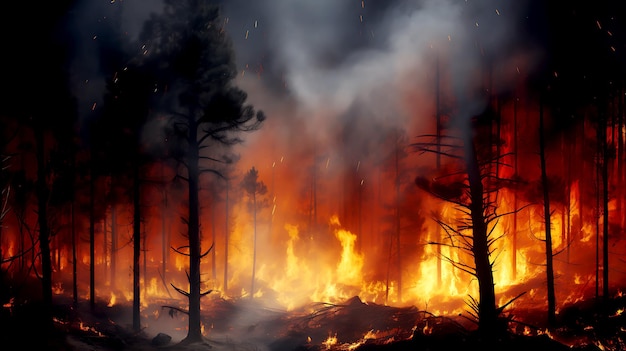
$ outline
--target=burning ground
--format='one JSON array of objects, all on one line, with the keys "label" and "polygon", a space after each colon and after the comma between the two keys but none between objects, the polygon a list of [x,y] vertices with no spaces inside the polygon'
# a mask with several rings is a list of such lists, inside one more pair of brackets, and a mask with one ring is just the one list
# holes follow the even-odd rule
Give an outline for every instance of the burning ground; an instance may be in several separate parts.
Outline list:
[{"label": "burning ground", "polygon": [[98,351],[121,350],[137,351],[148,350],[425,350],[456,350],[476,347],[481,349],[540,350],[618,350],[624,347],[623,315],[626,299],[619,295],[603,303],[589,301],[566,306],[559,314],[559,328],[548,331],[543,310],[529,310],[513,309],[506,313],[511,333],[498,340],[483,340],[476,334],[473,323],[459,316],[439,316],[412,306],[396,307],[363,302],[357,296],[338,304],[312,303],[290,311],[266,306],[262,302],[245,299],[234,301],[214,297],[205,302],[202,314],[206,337],[205,342],[186,345],[179,343],[185,335],[186,323],[185,316],[163,306],[176,306],[176,301],[164,300],[145,305],[142,309],[143,329],[138,333],[132,330],[129,303],[112,304],[99,300],[93,310],[85,300],[76,306],[70,299],[58,298],[55,309],[55,331],[51,334],[42,333],[44,322],[38,318],[37,304],[29,301],[11,306],[4,305],[2,342],[3,348],[8,350],[28,348],[55,350],[93,350]]}]

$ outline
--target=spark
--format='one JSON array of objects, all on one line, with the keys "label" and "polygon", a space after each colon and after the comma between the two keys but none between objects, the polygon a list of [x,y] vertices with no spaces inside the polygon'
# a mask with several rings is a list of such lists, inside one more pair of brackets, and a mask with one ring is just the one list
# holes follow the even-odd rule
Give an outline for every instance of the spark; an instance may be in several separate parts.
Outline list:
[{"label": "spark", "polygon": [[98,103],[94,102],[91,109],[93,112],[96,108],[97,104]]},{"label": "spark", "polygon": [[258,20],[255,20],[254,24],[254,28],[257,28],[258,26]]},{"label": "spark", "polygon": [[364,0],[362,0],[361,3],[361,7],[364,8],[365,4],[364,5]]},{"label": "spark", "polygon": [[360,22],[363,22],[363,16],[362,15],[358,16],[360,17]]},{"label": "spark", "polygon": [[500,16],[500,13],[498,9],[495,9],[496,14],[499,16]]},{"label": "spark", "polygon": [[596,19],[596,24],[598,28],[598,29],[602,29],[602,27],[599,21],[597,20]]},{"label": "spark", "polygon": [[614,317],[621,316],[623,314],[624,310],[625,309],[619,309],[615,312],[616,313],[612,315],[609,317]]},{"label": "spark", "polygon": [[475,22],[475,26],[478,27],[479,27],[479,23],[477,22]]},{"label": "spark", "polygon": [[447,37],[449,42],[450,40],[451,42],[451,35],[448,35]]},{"label": "spark", "polygon": [[248,39],[249,34],[249,30],[246,30],[245,39]]}]

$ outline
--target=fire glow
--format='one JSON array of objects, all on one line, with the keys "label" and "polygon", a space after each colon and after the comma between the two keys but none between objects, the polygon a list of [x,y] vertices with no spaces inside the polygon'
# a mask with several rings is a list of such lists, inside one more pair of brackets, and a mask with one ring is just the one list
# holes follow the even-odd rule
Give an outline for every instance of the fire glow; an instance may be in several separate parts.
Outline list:
[{"label": "fire glow", "polygon": [[[449,230],[467,216],[454,202],[442,201],[416,186],[416,177],[422,177],[453,192],[455,182],[468,185],[455,160],[422,154],[408,147],[416,136],[438,134],[438,117],[450,123],[455,112],[472,119],[475,106],[460,106],[461,111],[452,111],[460,90],[479,91],[478,104],[494,114],[484,138],[497,138],[492,151],[502,157],[501,163],[488,166],[499,179],[516,179],[489,196],[500,217],[487,228],[494,239],[491,257],[498,305],[513,309],[545,310],[546,294],[545,220],[540,187],[538,116],[542,107],[524,84],[534,59],[519,51],[490,67],[489,75],[474,67],[459,74],[459,51],[464,51],[464,28],[433,28],[433,38],[412,35],[423,31],[417,19],[405,31],[401,19],[390,27],[389,52],[364,58],[353,55],[354,65],[342,61],[336,72],[310,58],[315,50],[291,58],[292,50],[285,54],[288,70],[283,85],[291,93],[266,109],[272,118],[238,150],[243,153],[227,178],[203,177],[200,191],[202,252],[211,248],[201,262],[202,291],[213,290],[203,301],[202,311],[211,310],[213,300],[252,301],[290,312],[316,303],[341,304],[356,296],[365,303],[398,307],[413,306],[436,315],[458,316],[468,311],[467,298],[479,298],[477,279],[459,267],[474,267],[473,257],[458,246]],[[624,262],[617,254],[604,257],[598,253],[604,222],[600,200],[601,182],[587,143],[601,133],[585,119],[563,130],[553,124],[546,154],[551,185],[550,214],[558,312],[565,305],[593,297],[599,286],[618,286],[624,282]],[[90,230],[87,210],[78,210],[75,219],[64,207],[54,214],[55,233],[50,243],[53,263],[54,295],[72,295],[73,269],[77,268],[77,288],[80,299],[90,299],[90,267],[95,271],[95,296],[110,308],[131,304],[133,297],[132,205],[108,176],[97,180],[98,196],[116,199],[98,204],[95,226],[95,255],[92,259],[86,233]],[[141,305],[147,325],[167,314],[148,306],[165,305],[183,309],[188,300],[172,287],[188,288],[189,259],[184,255],[186,195],[177,184],[169,182],[162,188],[142,184]],[[7,268],[7,274],[37,276],[39,262],[29,250],[38,243],[30,231],[38,221],[29,211],[11,213],[2,224],[2,256],[26,252]],[[624,192],[623,147],[626,131],[608,126],[605,133],[617,158],[611,166],[609,221],[612,228],[624,229]],[[237,79],[258,106],[265,108],[264,101],[274,101],[262,73],[244,75],[245,69]],[[241,185],[242,177],[254,167],[268,191],[252,204]],[[328,349],[352,349],[372,338],[395,338],[389,331],[371,331],[355,344],[341,344],[343,336],[332,332],[322,344]],[[151,179],[174,179],[177,171],[157,162],[142,174]],[[253,42],[263,27],[254,22],[254,29],[245,29],[245,42]],[[609,260],[612,281],[601,281],[601,265]],[[455,22],[455,6],[448,11],[434,9],[447,22]],[[471,21],[472,30],[484,30],[490,20]],[[480,47],[476,66],[483,66],[485,47]],[[427,336],[434,326],[428,323],[418,329]],[[203,323],[203,334],[211,333],[214,324]],[[548,123],[559,124],[559,119],[546,112]],[[453,133],[457,125],[446,124],[443,131]],[[611,106],[622,106],[624,97],[618,96]],[[495,9],[495,16],[506,17],[506,9]],[[86,204],[86,194],[78,194],[78,203]],[[368,23],[368,17],[359,14],[359,24]],[[75,261],[72,233],[77,232]],[[383,72],[373,69],[377,66],[391,67]],[[308,42],[294,35],[291,42]],[[100,108],[95,101],[89,108],[94,111]],[[471,238],[470,229],[459,231]],[[526,326],[523,333],[537,332]]]}]

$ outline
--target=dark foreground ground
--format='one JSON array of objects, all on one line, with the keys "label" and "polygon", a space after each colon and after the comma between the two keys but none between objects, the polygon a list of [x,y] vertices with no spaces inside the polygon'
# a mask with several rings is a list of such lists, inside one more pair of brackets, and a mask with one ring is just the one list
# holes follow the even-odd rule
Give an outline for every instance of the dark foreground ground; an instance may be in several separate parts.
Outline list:
[{"label": "dark foreground ground", "polygon": [[74,305],[68,297],[54,295],[54,327],[52,332],[46,332],[39,303],[25,291],[20,292],[19,298],[9,296],[8,292],[16,293],[3,284],[3,299],[0,314],[0,350],[97,351],[203,350],[254,351],[313,351],[332,350],[377,351],[421,350],[427,351],[492,350],[518,351],[561,350],[587,351],[626,350],[626,316],[622,313],[626,308],[626,298],[619,294],[608,300],[598,301],[592,300],[580,302],[558,311],[558,327],[548,332],[544,325],[545,311],[508,311],[505,315],[509,331],[498,337],[481,338],[474,330],[474,325],[464,316],[440,316],[412,307],[393,307],[363,302],[356,296],[339,304],[317,303],[292,311],[273,309],[249,299],[229,300],[207,296],[208,304],[203,307],[202,316],[206,338],[203,342],[188,344],[182,342],[186,333],[186,315],[163,306],[172,306],[176,301],[159,301],[142,307],[142,331],[134,332],[132,328],[132,303],[124,302],[111,305],[110,301],[99,301],[92,307],[86,300]]}]

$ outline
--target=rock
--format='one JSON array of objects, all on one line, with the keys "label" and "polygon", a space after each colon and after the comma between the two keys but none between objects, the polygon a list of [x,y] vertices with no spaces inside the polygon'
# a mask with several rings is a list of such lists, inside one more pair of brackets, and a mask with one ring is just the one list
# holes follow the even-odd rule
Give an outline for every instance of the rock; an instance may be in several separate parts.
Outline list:
[{"label": "rock", "polygon": [[155,346],[164,346],[170,343],[172,337],[164,333],[159,333],[151,340],[151,344]]}]

